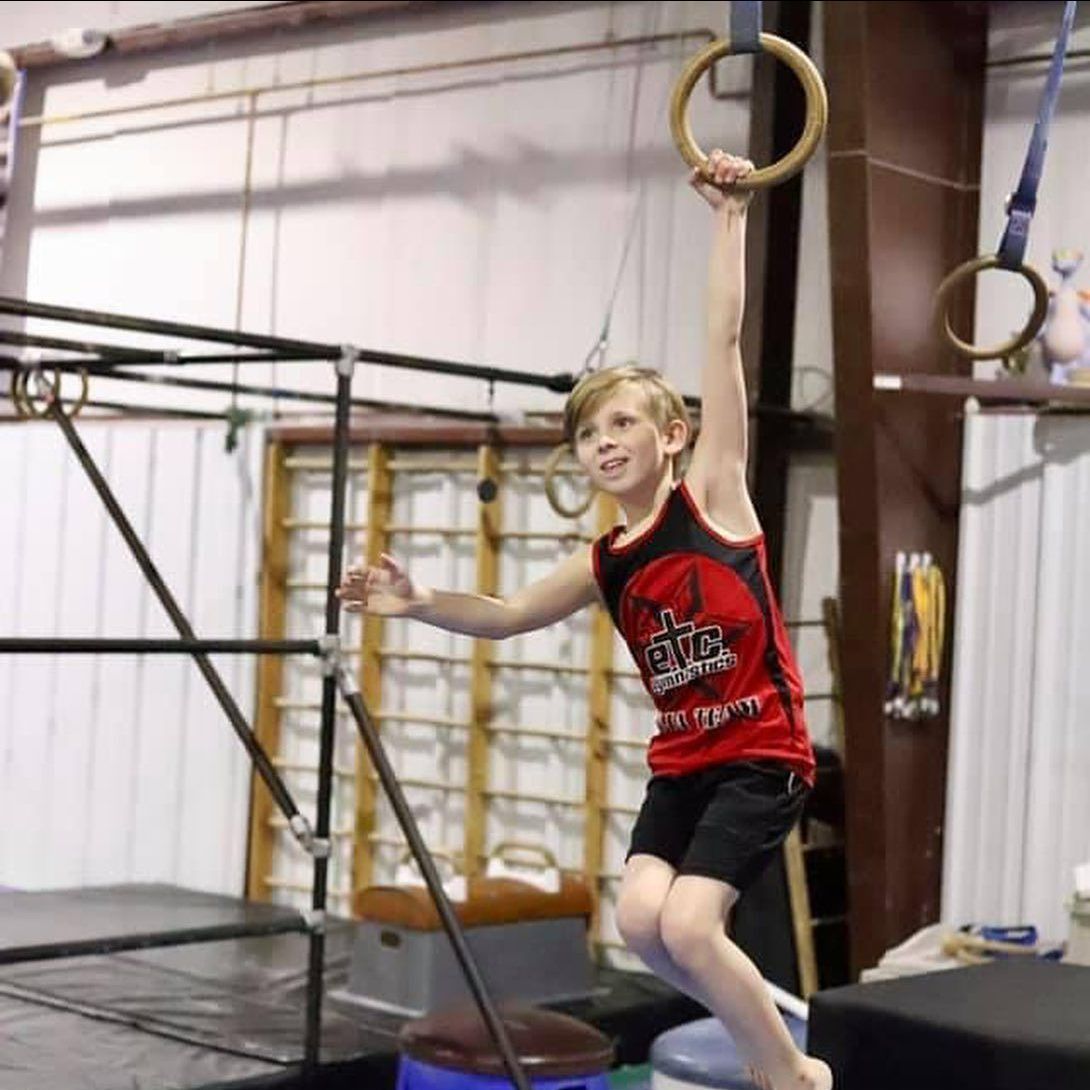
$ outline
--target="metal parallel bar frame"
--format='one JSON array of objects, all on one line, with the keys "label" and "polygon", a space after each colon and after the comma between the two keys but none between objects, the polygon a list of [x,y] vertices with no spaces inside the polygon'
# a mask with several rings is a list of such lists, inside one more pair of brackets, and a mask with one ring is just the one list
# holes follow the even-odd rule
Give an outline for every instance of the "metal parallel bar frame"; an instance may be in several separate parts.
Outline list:
[{"label": "metal parallel bar frame", "polygon": [[108,653],[173,654],[216,653],[289,654],[303,654],[318,655],[322,652],[317,640],[207,639],[187,639],[171,640],[147,638],[0,638],[0,654],[37,654],[42,653],[65,654]]},{"label": "metal parallel bar frame", "polygon": [[[334,432],[333,476],[331,493],[325,616],[325,633],[328,640],[337,641],[339,636],[340,604],[335,592],[341,580],[342,559],[345,539],[344,523],[346,496],[351,383],[355,362],[355,355],[347,349],[340,357],[337,367],[337,399]],[[328,840],[332,794],[337,692],[336,676],[327,662],[323,677],[316,821],[316,836]],[[323,927],[312,930],[309,949],[304,1074],[315,1080],[319,1061],[321,1027],[325,939]],[[326,906],[329,861],[327,856],[315,855],[311,908],[316,917],[323,918]]]},{"label": "metal parallel bar frame", "polygon": [[[296,837],[314,852],[316,877],[325,870],[326,855],[262,747],[254,739],[236,702],[206,655],[215,651],[278,654],[295,652],[317,654],[321,650],[318,640],[202,640],[198,639],[58,400],[51,401],[46,412],[57,424],[144,575],[182,639],[178,640],[76,639],[0,640],[0,649],[10,652],[87,653],[117,652],[185,653],[192,656]],[[0,949],[0,965],[61,958],[298,932],[309,933],[312,953],[317,945],[319,972],[324,944],[324,930],[301,915],[261,924],[227,925],[34,945]],[[317,1031],[312,1029],[309,1011],[304,1069],[312,1074],[317,1057]],[[327,799],[325,827],[328,831],[328,785],[332,778],[331,761],[323,765]],[[347,405],[340,406],[345,422],[346,439]],[[320,975],[316,1001],[320,1010]],[[324,883],[319,891],[324,905]],[[312,981],[308,1000],[315,989]]]},{"label": "metal parallel bar frame", "polygon": [[306,932],[309,926],[302,915],[263,923],[237,924],[178,929],[171,931],[107,937],[98,939],[63,941],[0,949],[0,965],[4,965],[90,955],[98,955],[127,951],[186,945],[240,938],[257,937]]},{"label": "metal parallel bar frame", "polygon": [[[333,755],[338,684],[358,725],[374,765],[432,894],[467,982],[517,1090],[531,1090],[529,1082],[486,987],[385,754],[351,675],[341,666],[338,642],[340,608],[335,589],[340,581],[345,534],[344,525],[352,372],[358,360],[479,379],[520,383],[565,392],[573,385],[571,376],[537,376],[461,364],[327,346],[178,323],[154,322],[138,318],[0,298],[0,312],[198,339],[337,360],[337,386],[324,641],[199,641],[56,396],[47,402],[45,414],[56,422],[182,640],[88,640],[4,641],[11,652],[69,653],[116,652],[186,653],[191,654],[291,827],[311,848],[314,861],[311,914],[260,929],[225,927],[121,937],[88,943],[52,944],[8,950],[0,960],[20,961],[230,938],[243,935],[305,930],[310,935],[303,1072],[308,1082],[316,1083],[320,1045],[325,942],[324,923],[328,890],[328,845],[332,799]],[[213,651],[322,654],[324,671],[316,827],[313,835],[271,761],[254,738],[235,701],[207,656]]]},{"label": "metal parallel bar frame", "polygon": [[[182,323],[153,321],[139,317],[42,304],[0,295],[0,314],[5,313],[223,343],[261,350],[261,354],[195,355],[173,352],[142,352],[124,348],[110,349],[114,357],[83,361],[70,358],[38,361],[42,367],[64,370],[86,369],[91,374],[131,381],[180,386],[200,381],[114,370],[135,364],[182,365],[213,363],[257,363],[337,361],[345,347]],[[355,349],[361,362],[459,377],[532,386],[563,394],[574,388],[575,376],[570,373],[543,375],[461,362],[367,349]],[[750,407],[750,415],[776,421],[787,430],[793,445],[803,449],[826,449],[830,443],[830,420],[822,414],[792,410],[788,405],[759,401]],[[221,389],[280,399],[330,403],[333,399],[327,395],[208,381],[189,388],[212,390]],[[93,347],[91,343],[8,332],[6,340],[16,343],[19,335],[28,343],[69,344],[74,352]],[[398,405],[360,400],[355,405],[397,410]],[[684,399],[689,406],[699,409],[701,399],[690,395]],[[472,419],[473,414],[445,410],[447,414]],[[22,366],[21,361],[7,359],[2,366]],[[492,414],[479,414],[492,421]]]},{"label": "metal parallel bar frame", "polygon": [[[130,416],[156,417],[185,420],[196,420],[229,422],[227,413],[207,410],[189,409],[175,409],[168,407],[125,402],[118,402],[93,398],[82,400],[82,406]],[[69,408],[76,404],[76,399],[61,398],[62,407]]]},{"label": "metal parallel bar frame", "polygon": [[141,362],[145,352],[139,349],[133,349],[68,338],[59,338],[27,333],[19,330],[0,329],[0,343],[23,347],[46,348],[62,351],[80,352],[91,355],[113,355],[126,357],[133,362]]},{"label": "metal parallel bar frame", "polygon": [[[310,404],[335,405],[337,397],[322,393],[208,379],[198,379],[134,371],[122,371],[112,367],[103,367],[96,363],[82,363],[70,360],[58,361],[43,361],[36,364],[51,371],[70,372],[84,371],[90,376],[107,380],[211,392],[220,392],[266,398],[276,401],[292,401]],[[493,423],[497,419],[494,414],[354,397],[350,404],[355,408],[419,414],[423,412],[433,416]],[[0,357],[0,371],[16,372],[25,368],[22,362],[9,357]],[[169,409],[161,410],[152,408],[148,411],[170,413]],[[218,418],[226,418],[225,414],[213,414]],[[103,407],[117,407],[107,404]]]},{"label": "metal parallel bar frame", "polygon": [[[177,337],[190,340],[207,341],[298,355],[302,359],[337,362],[345,355],[344,346],[240,332],[228,329],[175,322],[155,321],[134,316],[37,303],[0,295],[0,313],[17,315]],[[453,361],[388,352],[353,348],[354,357],[361,362],[482,380],[546,388],[562,394],[570,391],[575,382],[571,374],[542,375]]]}]

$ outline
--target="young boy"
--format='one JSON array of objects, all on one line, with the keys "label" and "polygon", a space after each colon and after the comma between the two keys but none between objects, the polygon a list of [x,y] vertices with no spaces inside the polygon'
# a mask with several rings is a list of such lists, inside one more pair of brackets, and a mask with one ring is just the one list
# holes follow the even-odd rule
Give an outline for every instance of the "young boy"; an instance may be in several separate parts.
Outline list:
[{"label": "young boy", "polygon": [[726,920],[734,902],[779,848],[797,819],[813,777],[814,760],[804,720],[800,679],[767,574],[763,535],[746,486],[747,410],[739,343],[744,291],[744,240],[748,195],[732,188],[753,165],[717,150],[710,155],[706,176],[695,171],[690,182],[715,211],[708,294],[708,350],[702,378],[702,427],[683,479],[675,480],[675,463],[690,442],[689,418],[679,394],[654,371],[616,367],[589,375],[572,391],[565,409],[565,433],[593,486],[614,496],[626,515],[626,523],[571,556],[546,577],[504,599],[418,588],[395,559],[384,557],[380,568],[350,569],[340,590],[346,609],[411,618],[474,637],[500,639],[550,624],[597,600],[605,603],[630,648],[658,714],[648,759],[652,775],[634,830],[617,902],[617,925],[627,945],[658,975],[707,1006],[727,1027],[760,1086],[774,1090],[831,1090],[832,1078],[828,1065],[797,1050],[754,965],[726,936]]}]

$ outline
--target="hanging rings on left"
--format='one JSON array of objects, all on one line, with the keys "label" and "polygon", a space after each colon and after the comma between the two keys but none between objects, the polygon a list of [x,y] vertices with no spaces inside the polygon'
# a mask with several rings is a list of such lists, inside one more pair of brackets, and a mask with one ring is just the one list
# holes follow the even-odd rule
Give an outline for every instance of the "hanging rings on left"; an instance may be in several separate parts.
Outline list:
[{"label": "hanging rings on left", "polygon": [[47,378],[42,368],[36,365],[29,365],[14,373],[10,395],[18,415],[25,419],[44,418],[50,415],[51,409],[64,414],[71,418],[76,417],[85,406],[89,392],[89,381],[87,371],[82,369],[76,373],[80,383],[80,390],[74,402],[65,411],[61,398],[62,372],[56,368],[52,370],[53,379]]}]

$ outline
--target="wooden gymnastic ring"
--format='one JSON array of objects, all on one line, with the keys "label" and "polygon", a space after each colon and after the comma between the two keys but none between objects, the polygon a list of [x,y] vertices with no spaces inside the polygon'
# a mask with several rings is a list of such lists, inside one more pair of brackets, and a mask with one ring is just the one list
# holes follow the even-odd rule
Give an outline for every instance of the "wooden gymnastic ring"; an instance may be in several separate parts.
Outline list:
[{"label": "wooden gymnastic ring", "polygon": [[1029,282],[1034,294],[1034,308],[1026,325],[1019,334],[1009,341],[990,348],[980,348],[960,339],[949,324],[948,301],[955,287],[984,269],[1001,268],[997,254],[979,256],[960,265],[945,277],[936,293],[936,318],[941,333],[960,354],[970,359],[981,360],[1005,358],[1029,344],[1038,334],[1047,316],[1049,301],[1049,289],[1042,277],[1032,266],[1023,264],[1016,269],[1007,270],[1021,275]]},{"label": "wooden gymnastic ring", "polygon": [[[797,143],[786,155],[769,166],[757,169],[730,187],[739,190],[759,189],[779,184],[800,171],[813,154],[825,131],[828,115],[828,103],[826,90],[819,72],[808,56],[791,42],[774,35],[762,33],[759,38],[761,49],[787,65],[798,78],[806,96],[806,112],[803,131]],[[721,38],[711,43],[693,57],[682,72],[674,88],[670,110],[671,133],[682,157],[689,166],[707,172],[707,157],[696,143],[687,115],[688,101],[696,83],[705,70],[718,60],[732,52],[729,38]]]},{"label": "wooden gymnastic ring", "polygon": [[13,372],[9,395],[17,416],[25,419],[29,414],[25,401],[25,371],[20,370]]},{"label": "wooden gymnastic ring", "polygon": [[547,457],[544,468],[544,489],[550,505],[555,512],[563,517],[572,518],[577,518],[583,515],[590,507],[594,499],[595,493],[593,489],[588,490],[588,494],[582,502],[572,507],[566,507],[557,492],[555,482],[555,475],[564,456],[571,452],[567,443],[561,443]]},{"label": "wooden gymnastic ring", "polygon": [[[28,389],[27,383],[31,370],[23,369],[15,373],[12,383],[11,397],[18,415],[24,418],[34,418],[43,419],[50,415],[51,407],[48,403],[45,408],[39,409]],[[85,406],[89,395],[89,383],[88,374],[85,369],[80,369],[79,374],[81,384],[79,395],[73,405],[65,414],[70,419],[75,418]],[[64,412],[60,399],[62,372],[54,368],[54,377],[53,390],[56,401],[57,411]]]}]

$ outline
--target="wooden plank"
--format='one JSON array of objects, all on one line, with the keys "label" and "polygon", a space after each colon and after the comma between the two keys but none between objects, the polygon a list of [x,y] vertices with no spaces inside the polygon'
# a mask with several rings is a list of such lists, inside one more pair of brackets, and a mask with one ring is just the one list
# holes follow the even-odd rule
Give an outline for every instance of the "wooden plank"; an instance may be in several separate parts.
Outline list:
[{"label": "wooden plank", "polygon": [[[259,587],[259,633],[262,638],[280,639],[285,637],[289,535],[281,527],[291,508],[291,477],[284,467],[287,448],[280,442],[272,441],[267,445],[265,458],[263,527]],[[247,868],[247,895],[252,900],[268,900],[272,891],[266,877],[272,873],[276,834],[270,823],[275,808],[272,798],[259,776],[252,775],[249,853]],[[260,656],[257,669],[257,695],[254,730],[257,739],[268,755],[277,753],[280,730],[280,713],[275,701],[282,689],[283,657],[275,655]]]},{"label": "wooden plank", "polygon": [[[373,837],[377,830],[377,785],[369,773],[365,747],[360,741],[356,750],[356,782],[355,837],[352,860],[352,889],[364,889],[372,883],[374,867]],[[390,454],[385,446],[377,442],[370,445],[368,455],[368,473],[367,532],[364,557],[369,565],[378,564],[382,553],[388,548],[388,532],[392,503],[392,476],[389,468]],[[368,708],[373,710],[381,707],[382,693],[382,643],[384,627],[382,618],[368,614],[363,621],[360,654],[360,674],[361,694]]]},{"label": "wooden plank", "polygon": [[1028,378],[974,379],[968,376],[941,374],[899,374],[882,372],[874,374],[873,383],[875,391],[880,394],[919,393],[962,398],[972,397],[985,402],[995,401],[1026,405],[1044,405],[1050,407],[1085,407],[1090,404],[1090,388],[1071,385],[1059,385]]},{"label": "wooden plank", "polygon": [[[596,603],[592,614],[588,703],[589,719],[585,755],[584,874],[592,897],[592,913],[588,934],[592,941],[598,934],[600,922],[600,900],[599,877],[603,868],[605,815],[608,802],[608,774],[611,751],[611,713],[614,636],[612,619],[606,609]],[[596,503],[597,529],[599,535],[607,532],[617,520],[616,502],[608,495],[600,494]]]},{"label": "wooden plank", "polygon": [[[467,741],[467,790],[465,806],[465,867],[467,876],[479,873],[483,866],[486,838],[486,816],[492,712],[492,642],[478,639],[474,641],[471,659],[469,735]],[[476,545],[476,591],[483,595],[495,595],[498,588],[498,537],[502,524],[502,491],[491,504],[479,504]],[[478,449],[478,479],[489,479],[500,482],[499,459],[495,448],[484,443]]]},{"label": "wooden plank", "polygon": [[822,600],[822,610],[827,640],[827,653],[834,707],[833,718],[837,751],[843,764],[846,768],[846,757],[843,704],[843,689],[840,656],[841,622],[838,600],[833,597],[827,597]]},{"label": "wooden plank", "polygon": [[[350,430],[350,441],[354,444],[368,442],[382,442],[403,447],[461,448],[466,446],[498,441],[505,447],[536,447],[551,448],[564,439],[559,426],[510,426],[441,420],[423,421],[418,417],[400,417],[384,411],[369,418],[365,415],[355,418]],[[318,445],[331,443],[332,429],[326,425],[296,424],[292,423],[275,426],[271,432],[278,441],[302,445]]]},{"label": "wooden plank", "polygon": [[796,826],[789,835],[782,848],[788,891],[800,991],[803,998],[807,999],[818,990],[818,978],[813,936],[813,927],[804,858],[799,830]]}]

